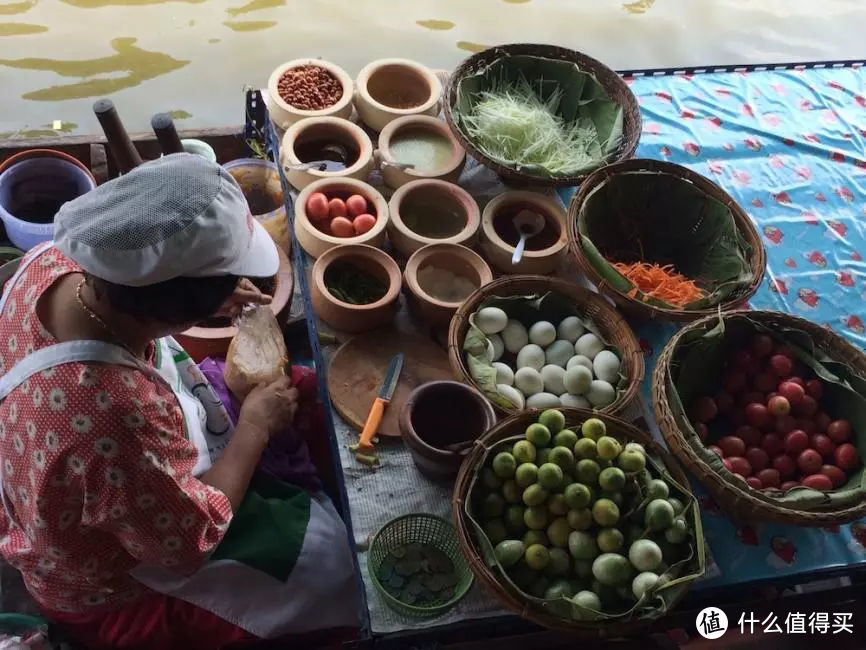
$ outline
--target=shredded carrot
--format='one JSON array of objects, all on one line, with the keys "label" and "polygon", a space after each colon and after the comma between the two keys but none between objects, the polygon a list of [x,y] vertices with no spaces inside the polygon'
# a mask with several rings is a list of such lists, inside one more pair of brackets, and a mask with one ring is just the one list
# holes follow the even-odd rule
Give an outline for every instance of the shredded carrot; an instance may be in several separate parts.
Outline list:
[{"label": "shredded carrot", "polygon": [[644,262],[637,262],[629,264],[617,262],[612,266],[633,284],[634,288],[628,292],[629,297],[636,298],[639,290],[643,295],[642,300],[646,303],[650,297],[674,306],[681,308],[704,297],[706,292],[696,286],[695,282],[675,271],[672,265],[661,266]]}]

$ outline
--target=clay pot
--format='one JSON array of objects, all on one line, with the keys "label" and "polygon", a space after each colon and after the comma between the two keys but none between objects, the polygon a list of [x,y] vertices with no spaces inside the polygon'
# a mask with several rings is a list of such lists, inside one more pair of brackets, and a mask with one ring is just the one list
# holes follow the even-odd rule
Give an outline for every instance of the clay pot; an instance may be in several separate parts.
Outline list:
[{"label": "clay pot", "polygon": [[[312,257],[317,258],[328,250],[336,246],[356,244],[366,244],[380,248],[385,243],[386,229],[389,218],[389,207],[383,196],[376,189],[364,182],[349,178],[339,178],[337,179],[322,179],[309,184],[299,193],[295,203],[294,230],[301,247]],[[311,222],[306,211],[306,203],[312,193],[323,192],[330,198],[338,197],[344,199],[353,194],[359,194],[365,197],[375,210],[376,222],[373,228],[364,234],[352,237],[338,237],[324,233]]]},{"label": "clay pot", "polygon": [[[477,204],[470,194],[455,184],[433,179],[419,179],[408,183],[396,190],[389,201],[390,221],[388,225],[389,238],[393,246],[405,255],[409,256],[421,247],[435,243],[448,243],[472,246],[477,240],[480,223],[480,211]],[[417,227],[417,225],[407,221],[418,205],[427,213],[438,210],[445,214],[458,215],[453,219],[457,226],[442,238],[420,233],[409,226]]]},{"label": "clay pot", "polygon": [[[567,247],[566,214],[564,208],[554,199],[538,193],[527,191],[510,191],[500,195],[489,202],[483,212],[481,222],[481,246],[489,262],[503,274],[548,274],[554,272],[558,267]],[[546,224],[541,233],[529,239],[520,262],[512,264],[511,259],[519,238],[511,221],[523,208],[539,213],[545,218]]]},{"label": "clay pot", "polygon": [[360,118],[367,126],[376,131],[380,131],[391,121],[404,115],[439,115],[442,86],[439,78],[427,67],[408,59],[388,58],[371,62],[360,71],[355,82],[354,104]]},{"label": "clay pot", "polygon": [[[347,120],[335,117],[319,117],[300,120],[291,126],[283,136],[281,148],[281,163],[289,181],[296,189],[302,189],[317,179],[347,177],[362,180],[366,179],[374,165],[373,146],[369,136],[357,125]],[[344,169],[332,171],[321,171],[317,169],[296,169],[304,162],[297,156],[296,147],[315,140],[321,140],[342,145],[351,151],[358,151],[358,156],[354,163]]]},{"label": "clay pot", "polygon": [[[320,256],[313,265],[310,287],[311,301],[314,313],[325,322],[338,330],[354,333],[370,330],[384,325],[392,320],[397,310],[401,277],[399,267],[393,259],[380,249],[365,245],[340,245],[332,248]],[[330,292],[325,283],[325,275],[328,268],[337,261],[350,263],[373,276],[388,288],[385,295],[376,302],[361,305],[348,303],[337,298]]]},{"label": "clay pot", "polygon": [[[272,72],[267,85],[267,104],[271,118],[278,127],[285,130],[299,120],[310,117],[330,116],[348,118],[351,114],[354,89],[353,81],[343,69],[335,64],[324,60],[304,58],[290,61],[279,66]],[[342,86],[343,93],[340,99],[333,105],[320,110],[303,110],[290,105],[282,99],[278,91],[278,81],[287,70],[306,65],[314,65],[325,69],[335,76]]]},{"label": "clay pot", "polygon": [[455,381],[433,381],[417,387],[410,395],[399,415],[400,430],[416,465],[423,474],[435,479],[448,479],[455,476],[464,458],[470,452],[471,444],[456,451],[448,450],[446,446],[476,440],[496,424],[496,415],[490,403],[480,392],[469,386]]},{"label": "clay pot", "polygon": [[[381,131],[378,141],[377,157],[385,185],[395,189],[413,180],[425,178],[430,178],[456,182],[464,167],[466,155],[465,151],[448,127],[446,123],[434,117],[422,115],[400,117],[392,121]],[[452,153],[451,159],[440,168],[427,170],[405,169],[393,165],[395,158],[391,145],[395,138],[419,131],[435,133],[451,143]]]},{"label": "clay pot", "polygon": [[251,214],[268,232],[277,245],[288,255],[290,251],[290,239],[288,221],[278,167],[268,160],[244,158],[231,161],[223,166],[239,184],[247,201]]},{"label": "clay pot", "polygon": [[[208,357],[225,358],[231,340],[237,333],[237,328],[233,326],[217,327],[195,326],[175,336],[177,340],[197,363]],[[291,263],[285,253],[278,247],[280,266],[278,272],[274,277],[273,299],[270,307],[282,326],[285,322],[284,316],[288,313],[293,290],[293,275]]]},{"label": "clay pot", "polygon": [[428,267],[450,271],[469,280],[476,289],[492,281],[493,277],[489,267],[482,257],[470,249],[456,244],[440,243],[422,247],[409,258],[404,273],[404,284],[409,306],[415,316],[424,322],[436,326],[446,326],[463,300],[448,301],[437,298],[429,292],[429,288],[423,279],[419,281],[418,272]]}]

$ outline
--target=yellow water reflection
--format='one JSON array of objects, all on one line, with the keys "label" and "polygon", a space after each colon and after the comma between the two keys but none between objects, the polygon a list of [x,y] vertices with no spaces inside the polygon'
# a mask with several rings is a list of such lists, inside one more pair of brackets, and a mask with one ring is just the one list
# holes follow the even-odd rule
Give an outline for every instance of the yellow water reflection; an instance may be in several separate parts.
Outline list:
[{"label": "yellow water reflection", "polygon": [[233,30],[239,32],[257,31],[267,29],[276,25],[278,21],[225,21],[223,24]]},{"label": "yellow water reflection", "polygon": [[420,26],[433,30],[451,30],[455,25],[454,21],[430,19],[428,20],[417,20],[416,23]]},{"label": "yellow water reflection", "polygon": [[635,14],[642,14],[649,10],[655,2],[655,0],[636,0],[638,1],[623,4],[623,8],[630,13]]},{"label": "yellow water reflection", "polygon": [[36,0],[27,0],[20,2],[4,3],[0,4],[0,15],[12,15],[26,12],[36,4]]},{"label": "yellow water reflection", "polygon": [[234,16],[261,10],[266,9],[273,8],[285,5],[286,0],[251,0],[240,7],[230,8],[226,10],[229,15]]},{"label": "yellow water reflection", "polygon": [[21,138],[20,139],[42,138],[55,137],[64,133],[68,133],[72,132],[78,128],[78,124],[67,121],[60,121],[59,126],[55,124],[44,124],[41,128],[6,132],[0,132],[0,140]]},{"label": "yellow water reflection", "polygon": [[60,0],[63,2],[70,5],[81,8],[98,8],[110,6],[143,5],[165,4],[171,2],[183,2],[192,4],[196,4],[206,2],[206,0]]},{"label": "yellow water reflection", "polygon": [[189,119],[194,116],[187,111],[181,109],[177,109],[169,112],[170,116],[175,120]]},{"label": "yellow water reflection", "polygon": [[462,40],[457,42],[457,48],[470,52],[475,53],[489,48],[490,46],[482,44]]},{"label": "yellow water reflection", "polygon": [[505,2],[509,4],[524,4],[530,2],[530,0],[502,0]]},{"label": "yellow water reflection", "polygon": [[5,36],[13,36],[34,34],[48,31],[48,27],[41,25],[22,23],[0,23],[0,37]]}]

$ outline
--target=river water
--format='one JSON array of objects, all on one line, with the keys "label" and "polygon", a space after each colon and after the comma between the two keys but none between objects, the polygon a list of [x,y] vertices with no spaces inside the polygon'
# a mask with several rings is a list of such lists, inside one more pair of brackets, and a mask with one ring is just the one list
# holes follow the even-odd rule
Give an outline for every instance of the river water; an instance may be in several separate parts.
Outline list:
[{"label": "river water", "polygon": [[111,96],[130,130],[147,130],[152,113],[171,110],[184,129],[242,124],[244,87],[263,87],[272,69],[285,60],[307,56],[328,58],[354,74],[371,59],[392,56],[413,58],[435,68],[451,68],[471,53],[488,45],[512,42],[546,42],[581,50],[618,69],[842,59],[863,56],[861,29],[866,22],[866,2],[859,0],[467,0],[0,0],[0,138],[49,136],[61,133],[94,133],[100,130],[90,108],[97,97]]}]

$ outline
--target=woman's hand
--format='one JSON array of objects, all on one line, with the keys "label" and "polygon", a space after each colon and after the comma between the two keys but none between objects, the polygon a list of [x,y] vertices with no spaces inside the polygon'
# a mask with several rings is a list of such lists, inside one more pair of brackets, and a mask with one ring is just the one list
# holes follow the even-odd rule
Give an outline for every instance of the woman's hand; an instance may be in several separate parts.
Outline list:
[{"label": "woman's hand", "polygon": [[233,293],[221,307],[215,315],[221,317],[227,317],[233,319],[239,315],[246,304],[268,305],[272,302],[272,297],[262,293],[248,278],[242,278],[239,281]]},{"label": "woman's hand", "polygon": [[258,386],[250,392],[243,403],[239,416],[239,425],[242,423],[256,432],[260,432],[269,437],[282,431],[292,422],[297,409],[298,390],[292,386],[290,377],[282,377],[269,384]]}]

